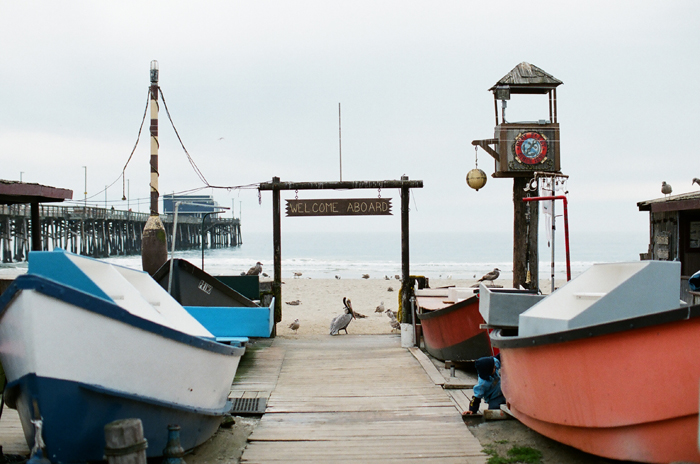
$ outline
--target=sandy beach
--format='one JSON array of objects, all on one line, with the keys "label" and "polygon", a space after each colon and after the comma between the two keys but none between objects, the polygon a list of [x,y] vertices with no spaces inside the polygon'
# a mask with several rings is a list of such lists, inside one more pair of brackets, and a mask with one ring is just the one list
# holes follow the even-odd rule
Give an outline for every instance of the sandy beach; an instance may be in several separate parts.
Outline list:
[{"label": "sandy beach", "polygon": [[[343,312],[343,297],[350,298],[354,311],[368,317],[355,319],[348,328],[348,332],[354,334],[384,334],[391,333],[390,319],[385,314],[376,312],[376,308],[383,302],[385,309],[398,310],[398,298],[401,282],[392,277],[389,281],[383,278],[357,279],[310,279],[301,277],[284,279],[282,287],[282,321],[278,326],[277,337],[292,337],[307,334],[312,335],[328,334],[331,320]],[[470,287],[476,283],[476,279],[470,280],[430,279],[430,287],[434,288],[451,286]],[[297,335],[288,327],[295,319],[299,319],[300,325]],[[510,287],[512,283],[498,280],[496,284]],[[541,286],[547,293],[549,282],[541,281]],[[288,304],[298,300],[299,304]],[[558,286],[565,282],[557,282]]]}]

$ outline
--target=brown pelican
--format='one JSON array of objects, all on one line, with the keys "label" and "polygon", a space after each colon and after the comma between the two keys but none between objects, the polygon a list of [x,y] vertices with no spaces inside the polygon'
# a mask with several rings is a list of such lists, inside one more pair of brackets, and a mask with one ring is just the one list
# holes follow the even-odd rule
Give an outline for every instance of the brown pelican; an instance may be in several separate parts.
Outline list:
[{"label": "brown pelican", "polygon": [[289,327],[290,329],[294,330],[295,335],[296,334],[298,329],[300,326],[299,319],[295,319],[295,321],[290,324]]},{"label": "brown pelican", "polygon": [[486,274],[480,278],[477,282],[486,281],[492,281],[496,280],[499,276],[500,275],[500,271],[498,268],[494,268],[494,270]]},{"label": "brown pelican", "polygon": [[347,335],[347,327],[351,321],[355,318],[355,314],[352,308],[350,299],[344,297],[343,299],[344,307],[345,305],[344,313],[334,318],[331,323],[330,328],[330,335],[337,335],[340,330],[345,330]]}]

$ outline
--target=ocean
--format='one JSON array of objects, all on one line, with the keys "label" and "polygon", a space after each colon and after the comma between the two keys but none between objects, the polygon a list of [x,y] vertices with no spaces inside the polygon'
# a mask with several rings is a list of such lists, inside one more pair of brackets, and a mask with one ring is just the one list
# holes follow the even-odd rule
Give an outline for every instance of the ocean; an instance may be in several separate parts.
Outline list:
[{"label": "ocean", "polygon": [[[369,274],[370,278],[394,277],[401,274],[401,237],[398,231],[394,233],[287,232],[282,234],[282,279],[292,278],[295,273],[301,273],[303,278],[361,278],[363,274]],[[422,275],[434,279],[470,279],[477,278],[496,267],[500,269],[505,282],[512,278],[512,237],[510,233],[442,232],[422,233],[413,231],[410,236],[410,271],[412,275]],[[646,251],[649,239],[643,234],[630,235],[618,232],[610,233],[577,233],[570,237],[571,270],[574,277],[598,262],[639,261],[639,253]],[[272,275],[273,261],[272,233],[244,233],[242,246],[204,251],[204,270],[213,275],[236,275],[246,271],[259,260],[263,265],[263,272]],[[558,234],[555,243],[555,279],[566,279],[564,238]],[[546,237],[540,237],[540,279],[549,280],[551,271],[551,249],[547,247]],[[137,269],[141,267],[141,256],[110,257],[106,261]],[[175,256],[202,267],[202,250],[176,251]],[[26,262],[1,265],[0,274],[26,272]]]}]

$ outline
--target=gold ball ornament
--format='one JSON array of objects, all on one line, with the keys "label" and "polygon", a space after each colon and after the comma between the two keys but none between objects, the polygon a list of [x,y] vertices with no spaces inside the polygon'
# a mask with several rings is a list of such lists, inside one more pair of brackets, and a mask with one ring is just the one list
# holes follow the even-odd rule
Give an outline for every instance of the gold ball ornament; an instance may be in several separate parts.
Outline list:
[{"label": "gold ball ornament", "polygon": [[487,177],[484,171],[480,169],[473,169],[469,171],[466,177],[466,181],[469,186],[477,191],[485,185],[487,181]]}]

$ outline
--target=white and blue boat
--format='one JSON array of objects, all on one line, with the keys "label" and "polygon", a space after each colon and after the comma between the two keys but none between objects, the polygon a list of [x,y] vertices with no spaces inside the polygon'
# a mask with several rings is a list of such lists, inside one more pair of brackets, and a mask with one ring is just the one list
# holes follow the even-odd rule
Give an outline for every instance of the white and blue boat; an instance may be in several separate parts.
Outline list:
[{"label": "white and blue boat", "polygon": [[8,380],[5,395],[7,405],[18,410],[28,445],[34,444],[34,430],[31,421],[41,415],[47,457],[53,462],[80,462],[104,459],[104,426],[115,419],[140,418],[148,444],[147,455],[153,457],[161,455],[167,441],[168,424],[179,424],[181,445],[188,450],[210,438],[231,406],[228,396],[244,348],[217,343],[212,335],[146,273],[59,251],[30,252],[28,274],[18,277],[0,298],[0,358]]}]

